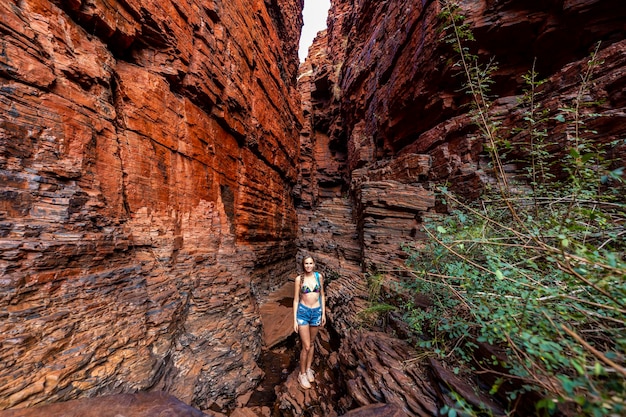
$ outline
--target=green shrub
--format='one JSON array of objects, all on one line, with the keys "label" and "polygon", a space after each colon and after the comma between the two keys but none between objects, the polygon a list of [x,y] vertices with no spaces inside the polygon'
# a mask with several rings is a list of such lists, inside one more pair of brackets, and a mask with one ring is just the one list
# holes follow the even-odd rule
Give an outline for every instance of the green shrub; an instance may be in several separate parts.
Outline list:
[{"label": "green shrub", "polygon": [[[586,131],[584,120],[597,115],[582,114],[593,69],[601,64],[592,56],[576,97],[569,106],[553,114],[537,105],[535,89],[539,84],[533,71],[525,77],[529,87],[522,104],[529,138],[521,160],[526,177],[514,184],[504,171],[502,160],[508,149],[506,142],[498,137],[498,125],[490,119],[488,98],[489,68],[483,69],[463,45],[463,41],[471,38],[456,7],[445,1],[443,17],[452,36],[448,38],[460,55],[459,67],[467,77],[476,119],[492,157],[496,187],[486,191],[480,201],[470,204],[463,202],[443,187],[438,190],[449,209],[448,215],[432,219],[424,226],[429,239],[425,247],[408,248],[410,272],[415,277],[411,290],[430,294],[434,304],[431,309],[407,308],[406,321],[429,337],[419,344],[443,357],[470,362],[477,342],[484,342],[503,349],[507,361],[479,364],[487,368],[496,364],[507,370],[491,391],[497,391],[503,379],[514,379],[522,389],[540,392],[545,399],[535,405],[540,414],[552,414],[560,401],[576,404],[581,415],[626,415],[626,264],[624,260],[626,209],[623,198],[622,169],[610,170],[604,147],[593,142],[594,132]],[[566,155],[558,160],[546,150],[554,142],[540,125],[547,119],[566,124]],[[512,403],[520,392],[508,392]],[[561,174],[557,182],[554,171]]]}]

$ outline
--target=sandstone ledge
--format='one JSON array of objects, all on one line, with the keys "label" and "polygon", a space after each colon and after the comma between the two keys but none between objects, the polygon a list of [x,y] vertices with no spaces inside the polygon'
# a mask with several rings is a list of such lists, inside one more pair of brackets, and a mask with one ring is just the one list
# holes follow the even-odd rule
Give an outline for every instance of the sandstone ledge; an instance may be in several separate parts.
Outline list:
[{"label": "sandstone ledge", "polygon": [[206,414],[185,404],[169,394],[162,392],[148,392],[132,394],[123,394],[83,399],[57,403],[30,408],[0,411],[0,417],[164,417],[210,417],[210,414]]}]

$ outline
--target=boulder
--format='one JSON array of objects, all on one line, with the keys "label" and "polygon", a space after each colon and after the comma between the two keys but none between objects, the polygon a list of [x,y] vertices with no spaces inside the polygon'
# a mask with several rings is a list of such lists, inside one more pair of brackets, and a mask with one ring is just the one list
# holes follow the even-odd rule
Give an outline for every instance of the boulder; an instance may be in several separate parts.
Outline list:
[{"label": "boulder", "polygon": [[182,402],[169,394],[162,392],[144,392],[133,394],[121,394],[75,400],[44,405],[29,408],[0,411],[0,417],[164,417],[211,417],[211,414],[206,414]]}]

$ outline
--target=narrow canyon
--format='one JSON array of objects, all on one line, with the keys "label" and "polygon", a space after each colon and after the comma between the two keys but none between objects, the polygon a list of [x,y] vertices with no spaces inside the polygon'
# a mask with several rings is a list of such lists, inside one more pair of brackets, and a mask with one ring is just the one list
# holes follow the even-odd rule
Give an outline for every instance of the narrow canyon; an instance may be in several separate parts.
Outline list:
[{"label": "narrow canyon", "polygon": [[[494,415],[504,412],[487,391],[476,393],[433,358],[419,361],[411,330],[391,314],[384,323],[366,323],[362,315],[369,305],[368,276],[385,276],[384,290],[393,298],[406,296],[395,285],[406,262],[405,244],[425,242],[424,220],[446,212],[434,190],[442,184],[470,201],[493,181],[488,151],[472,116],[454,52],[442,31],[442,2],[429,0],[331,0],[327,29],[318,34],[304,63],[297,62],[304,0],[1,0],[0,9],[0,411],[2,417],[63,415],[63,403],[85,416],[124,415],[124,405],[133,404],[139,416],[176,415],[245,416],[436,416],[446,401],[440,387],[449,384],[472,401],[490,402]],[[542,79],[540,102],[547,110],[568,107],[575,96],[591,53],[598,52],[590,90],[594,99],[584,115],[597,143],[612,144],[611,157],[623,166],[626,158],[626,8],[621,0],[478,0],[457,2],[475,38],[477,56],[499,62],[493,76],[493,110],[502,126],[513,126],[525,117],[515,106],[525,87],[523,76],[534,66]],[[328,323],[317,342],[317,384],[307,392],[299,388],[292,354],[299,349],[291,320],[292,285],[304,253],[311,254],[326,277]],[[567,133],[561,124],[547,123],[548,134],[565,141]],[[523,134],[510,129],[502,134],[523,142]],[[512,177],[519,168],[512,159],[505,168]],[[269,393],[266,403],[253,401],[264,390]]]}]

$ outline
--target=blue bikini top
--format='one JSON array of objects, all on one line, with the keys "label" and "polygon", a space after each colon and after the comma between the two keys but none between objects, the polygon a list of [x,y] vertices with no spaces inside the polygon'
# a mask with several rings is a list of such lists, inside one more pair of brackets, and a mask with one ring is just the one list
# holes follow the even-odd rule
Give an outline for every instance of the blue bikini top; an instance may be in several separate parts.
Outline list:
[{"label": "blue bikini top", "polygon": [[301,287],[301,293],[304,294],[313,293],[311,292],[319,293],[320,291],[320,283],[319,276],[318,272],[314,272],[314,275],[316,279],[316,284],[314,288],[312,289],[305,285],[304,282],[304,277],[303,280],[303,284]]}]

